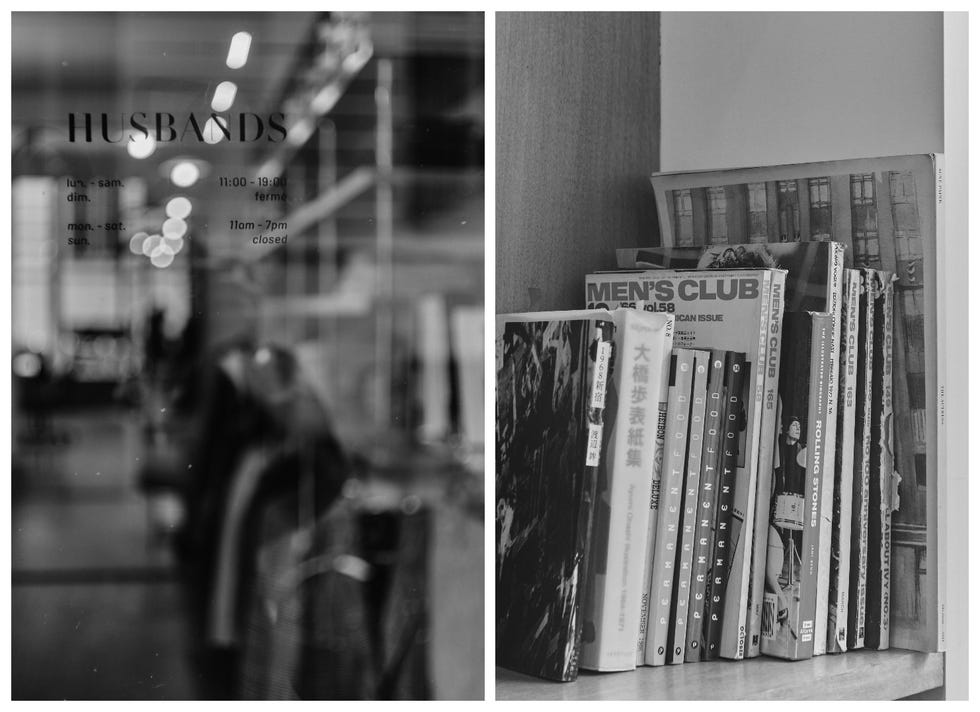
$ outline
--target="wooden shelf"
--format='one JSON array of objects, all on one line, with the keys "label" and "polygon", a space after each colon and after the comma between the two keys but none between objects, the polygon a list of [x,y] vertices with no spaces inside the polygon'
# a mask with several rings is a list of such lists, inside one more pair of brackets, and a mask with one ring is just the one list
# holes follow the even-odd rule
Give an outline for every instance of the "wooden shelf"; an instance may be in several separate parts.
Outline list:
[{"label": "wooden shelf", "polygon": [[761,699],[838,700],[881,700],[896,699],[938,687],[944,684],[944,655],[940,653],[922,653],[904,650],[869,651],[859,650],[840,655],[824,655],[809,660],[792,662],[763,657],[745,661],[722,661],[707,663],[693,663],[655,668],[645,667],[632,672],[612,673],[581,672],[577,681],[572,683],[549,682],[499,668],[496,675],[496,700],[625,700],[648,699],[681,700]]}]

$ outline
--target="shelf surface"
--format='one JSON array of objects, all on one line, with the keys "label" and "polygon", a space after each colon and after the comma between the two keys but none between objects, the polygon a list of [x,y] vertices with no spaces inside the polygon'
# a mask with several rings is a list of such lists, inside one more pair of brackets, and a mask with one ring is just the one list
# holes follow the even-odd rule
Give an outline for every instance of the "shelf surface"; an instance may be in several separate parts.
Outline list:
[{"label": "shelf surface", "polygon": [[649,699],[682,700],[691,699],[712,700],[716,699],[883,700],[896,699],[941,686],[944,680],[944,657],[942,653],[922,653],[904,650],[869,651],[859,650],[839,655],[825,655],[803,661],[791,662],[765,657],[744,661],[720,661],[708,663],[690,663],[656,668],[644,667],[632,672],[610,673],[580,672],[577,682],[559,683],[533,678],[498,667],[496,673],[496,700],[616,700]]}]

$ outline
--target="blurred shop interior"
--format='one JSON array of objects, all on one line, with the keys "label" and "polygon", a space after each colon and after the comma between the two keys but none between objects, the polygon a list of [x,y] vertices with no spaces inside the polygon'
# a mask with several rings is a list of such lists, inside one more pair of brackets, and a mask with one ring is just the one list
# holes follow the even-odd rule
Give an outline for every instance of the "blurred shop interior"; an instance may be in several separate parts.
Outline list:
[{"label": "blurred shop interior", "polygon": [[[17,699],[483,699],[483,507],[484,21],[482,13],[194,13],[14,13],[12,17],[13,226],[12,696]],[[187,115],[228,117],[206,140],[156,140],[132,131],[133,112],[172,114],[180,131]],[[285,140],[239,140],[238,115],[255,114],[271,136],[270,115],[282,113]],[[92,115],[92,142],[80,140],[85,113]],[[78,120],[76,142],[68,141],[70,113]]]}]

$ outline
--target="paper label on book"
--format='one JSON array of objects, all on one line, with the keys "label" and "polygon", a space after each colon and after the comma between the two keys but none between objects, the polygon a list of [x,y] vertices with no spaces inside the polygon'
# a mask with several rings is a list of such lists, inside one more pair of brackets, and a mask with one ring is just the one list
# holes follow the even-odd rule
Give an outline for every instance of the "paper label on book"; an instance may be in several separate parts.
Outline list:
[{"label": "paper label on book", "polygon": [[597,345],[597,349],[595,367],[595,382],[592,391],[590,407],[600,409],[604,408],[605,403],[606,383],[608,375],[608,368],[612,345],[611,342],[600,341]]},{"label": "paper label on book", "polygon": [[588,438],[586,458],[586,466],[591,467],[598,467],[600,463],[602,436],[602,425],[589,422],[588,429]]}]

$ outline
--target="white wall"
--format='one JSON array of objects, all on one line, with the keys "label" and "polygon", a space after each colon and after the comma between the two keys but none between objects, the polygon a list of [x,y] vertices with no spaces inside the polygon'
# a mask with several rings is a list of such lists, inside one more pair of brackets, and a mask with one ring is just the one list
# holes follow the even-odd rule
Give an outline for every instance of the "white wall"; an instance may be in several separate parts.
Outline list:
[{"label": "white wall", "polygon": [[663,13],[661,39],[661,171],[748,166],[943,151],[943,13]]}]

